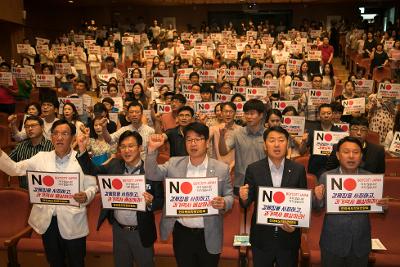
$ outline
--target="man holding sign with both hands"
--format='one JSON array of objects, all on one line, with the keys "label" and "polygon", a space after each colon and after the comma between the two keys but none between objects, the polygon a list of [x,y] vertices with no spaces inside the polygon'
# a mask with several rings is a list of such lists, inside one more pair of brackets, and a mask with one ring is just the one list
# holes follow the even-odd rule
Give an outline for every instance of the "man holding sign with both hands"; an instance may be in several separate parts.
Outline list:
[{"label": "man holding sign with both hands", "polygon": [[[99,218],[98,229],[107,217],[113,228],[113,253],[115,266],[122,267],[131,267],[135,261],[139,267],[150,267],[154,266],[154,252],[153,245],[156,239],[156,229],[154,219],[153,211],[162,208],[164,195],[163,186],[161,182],[155,182],[146,180],[145,185],[146,191],[142,193],[139,197],[143,197],[146,207],[146,211],[138,211],[129,208],[121,209],[107,209],[103,208]],[[120,135],[118,142],[118,148],[122,159],[114,158],[108,163],[104,165],[97,166],[93,164],[86,149],[89,143],[89,129],[87,128],[84,135],[78,136],[78,144],[80,153],[77,158],[85,174],[94,175],[104,174],[117,175],[123,179],[125,175],[135,175],[144,174],[144,164],[140,157],[143,141],[141,135],[137,132],[127,130]],[[134,191],[134,189],[130,189],[128,184],[121,186],[121,190]],[[102,192],[104,184],[99,176],[99,184]]]},{"label": "man holding sign with both hands", "polygon": [[[164,137],[158,134],[150,136],[147,148],[148,148],[145,164],[146,178],[150,180],[166,181],[166,194],[177,192],[182,194],[166,199],[160,226],[161,239],[166,240],[171,232],[173,232],[173,247],[178,267],[187,267],[200,266],[209,267],[218,266],[219,258],[222,249],[223,233],[223,214],[233,206],[233,191],[229,174],[229,168],[226,164],[207,157],[207,145],[209,141],[209,130],[207,126],[197,122],[193,122],[186,126],[183,131],[186,148],[189,156],[179,157],[173,157],[163,165],[157,165],[157,149],[164,144]],[[205,206],[199,209],[195,208],[198,201],[190,200],[199,196],[194,194],[196,183],[203,183],[199,191],[212,189],[215,194],[206,196],[203,191],[202,197],[209,200],[204,202]],[[171,203],[176,200],[177,207],[184,206],[180,214],[179,209],[174,215],[169,208]],[[209,188],[204,181],[217,178],[217,187]],[[169,182],[169,178],[179,178],[177,183]]]},{"label": "man holding sign with both hands", "polygon": [[[54,172],[54,177],[61,173],[59,176],[68,176],[68,173],[78,173],[81,179],[74,181],[79,183],[80,192],[71,192],[73,200],[78,203],[77,206],[62,204],[55,205],[37,204],[33,204],[28,223],[38,234],[42,235],[43,243],[47,259],[51,267],[65,266],[66,259],[70,267],[80,267],[84,266],[84,259],[86,252],[86,237],[89,233],[89,229],[87,220],[86,207],[92,200],[96,194],[97,188],[95,179],[89,176],[85,176],[75,157],[77,153],[70,148],[75,138],[76,129],[74,125],[65,120],[58,120],[52,125],[51,132],[51,140],[54,147],[53,151],[46,152],[42,151],[29,159],[16,163],[9,158],[4,152],[0,150],[0,169],[11,176],[17,176],[26,175],[26,171],[49,172]],[[57,188],[57,180],[53,183],[46,183],[45,176],[42,181],[49,189],[56,190],[62,187]],[[39,194],[30,190],[31,200],[33,195]],[[40,177],[40,173],[36,176]]]},{"label": "man holding sign with both hands", "polygon": [[291,160],[285,158],[287,154],[289,133],[280,126],[275,126],[266,130],[263,135],[265,152],[268,157],[247,166],[244,186],[241,186],[239,192],[241,206],[245,208],[249,207],[254,200],[255,206],[251,224],[250,237],[250,242],[252,245],[253,258],[255,267],[264,266],[274,266],[274,262],[279,266],[293,267],[297,266],[298,256],[298,252],[300,245],[301,231],[285,222],[279,226],[257,224],[256,219],[257,213],[261,212],[258,208],[258,194],[260,186],[305,189],[307,188],[306,172],[303,166]]}]

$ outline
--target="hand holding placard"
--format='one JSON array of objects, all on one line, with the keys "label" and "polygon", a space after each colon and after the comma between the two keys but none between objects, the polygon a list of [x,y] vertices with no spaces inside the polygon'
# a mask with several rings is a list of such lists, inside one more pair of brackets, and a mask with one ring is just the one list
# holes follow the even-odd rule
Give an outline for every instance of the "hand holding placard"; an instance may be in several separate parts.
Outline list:
[{"label": "hand holding placard", "polygon": [[249,187],[248,183],[247,185],[246,183],[245,185],[240,187],[239,190],[239,195],[242,200],[245,201],[248,199]]},{"label": "hand holding placard", "polygon": [[216,196],[218,197],[214,197],[211,201],[211,204],[213,208],[218,209],[224,209],[225,207],[225,201],[223,197],[219,196]]},{"label": "hand holding placard", "polygon": [[87,196],[85,192],[80,192],[75,194],[74,193],[73,197],[75,201],[81,204],[85,203],[87,200]]},{"label": "hand holding placard", "polygon": [[323,184],[321,184],[317,186],[314,189],[314,193],[316,197],[318,200],[322,200],[324,196],[324,194],[325,188]]},{"label": "hand holding placard", "polygon": [[143,195],[145,202],[147,206],[151,205],[154,197],[153,196],[153,195],[147,192],[144,192]]}]

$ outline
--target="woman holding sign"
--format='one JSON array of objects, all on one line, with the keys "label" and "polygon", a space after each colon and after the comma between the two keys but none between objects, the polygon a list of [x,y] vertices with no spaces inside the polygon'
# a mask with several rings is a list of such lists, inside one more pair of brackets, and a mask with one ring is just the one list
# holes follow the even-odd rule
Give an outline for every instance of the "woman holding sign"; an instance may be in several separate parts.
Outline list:
[{"label": "woman holding sign", "polygon": [[303,189],[307,188],[306,172],[303,166],[291,160],[285,158],[287,151],[289,134],[286,130],[279,126],[275,126],[266,130],[263,135],[266,158],[248,165],[246,170],[244,186],[241,186],[239,191],[240,203],[243,208],[249,207],[254,200],[255,204],[254,211],[252,218],[250,233],[250,239],[255,267],[267,266],[272,267],[275,263],[279,266],[292,267],[296,267],[298,260],[298,251],[300,247],[300,241],[301,233],[300,228],[296,228],[285,222],[279,226],[256,224],[257,213],[262,212],[258,208],[258,194],[260,186],[269,187],[296,188]]}]

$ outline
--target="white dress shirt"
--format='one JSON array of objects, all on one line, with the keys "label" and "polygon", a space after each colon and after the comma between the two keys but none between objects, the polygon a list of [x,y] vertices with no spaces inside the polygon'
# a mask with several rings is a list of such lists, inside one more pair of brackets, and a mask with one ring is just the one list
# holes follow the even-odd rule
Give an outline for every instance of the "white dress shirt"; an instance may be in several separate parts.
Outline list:
[{"label": "white dress shirt", "polygon": [[273,186],[274,187],[281,187],[282,178],[283,174],[285,159],[282,160],[278,168],[275,165],[271,160],[272,159],[268,158],[268,162],[270,170]]},{"label": "white dress shirt", "polygon": [[[208,163],[208,157],[206,156],[204,160],[200,165],[196,166],[192,165],[190,158],[188,163],[186,177],[206,177],[207,173]],[[188,217],[179,217],[178,222],[187,227],[192,228],[204,228],[204,221],[202,216],[192,216]]]}]

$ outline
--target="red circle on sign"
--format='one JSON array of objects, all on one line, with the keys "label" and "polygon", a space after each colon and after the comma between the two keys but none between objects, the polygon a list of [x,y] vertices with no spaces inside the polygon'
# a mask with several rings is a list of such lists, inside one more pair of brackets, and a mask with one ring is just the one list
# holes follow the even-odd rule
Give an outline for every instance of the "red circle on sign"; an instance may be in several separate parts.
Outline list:
[{"label": "red circle on sign", "polygon": [[284,122],[286,123],[284,124],[290,124],[291,123],[291,119],[289,118],[285,118]]},{"label": "red circle on sign", "polygon": [[296,64],[296,61],[294,59],[293,64]]},{"label": "red circle on sign", "polygon": [[256,94],[257,92],[256,88],[255,90],[254,88],[252,91],[252,94]]},{"label": "red circle on sign", "polygon": [[317,91],[316,94],[316,96],[321,96],[321,92],[319,91]]},{"label": "red circle on sign", "polygon": [[332,135],[330,134],[326,134],[325,137],[326,142],[327,141],[331,141],[332,139]]},{"label": "red circle on sign", "polygon": [[286,107],[286,103],[282,102],[280,104],[280,108],[285,108]]},{"label": "red circle on sign", "polygon": [[43,181],[44,185],[48,186],[49,187],[53,185],[54,183],[54,178],[50,176],[45,176],[44,178],[43,176]]},{"label": "red circle on sign", "polygon": [[359,80],[358,85],[362,85],[363,83],[364,82],[360,81]]},{"label": "red circle on sign", "polygon": [[240,88],[239,90],[240,92],[244,92],[244,88]]},{"label": "red circle on sign", "polygon": [[278,204],[282,203],[285,199],[285,195],[283,194],[284,193],[279,191],[277,192],[273,195],[273,198],[274,202],[278,203]]},{"label": "red circle on sign", "polygon": [[238,109],[242,109],[242,105],[243,104],[239,103],[236,105]]},{"label": "red circle on sign", "polygon": [[268,80],[264,83],[267,85],[271,84],[270,83],[270,81]]},{"label": "red circle on sign", "polygon": [[114,179],[112,182],[112,187],[113,185],[114,189],[119,190],[122,188],[122,184],[121,180],[117,179]]},{"label": "red circle on sign", "polygon": [[188,98],[193,99],[196,97],[194,95],[189,95],[191,96]]},{"label": "red circle on sign", "polygon": [[192,189],[192,187],[191,183],[187,182],[183,182],[181,186],[181,189],[182,193],[187,194],[191,193]]},{"label": "red circle on sign", "polygon": [[170,107],[168,106],[165,107],[165,112],[169,112],[170,111]]},{"label": "red circle on sign", "polygon": [[206,71],[205,70],[204,75],[208,75],[208,71]]},{"label": "red circle on sign", "polygon": [[226,100],[226,96],[222,95],[224,96],[221,96],[221,100],[225,100],[224,101]]},{"label": "red circle on sign", "polygon": [[348,126],[346,125],[342,125],[342,127],[341,127],[343,131],[347,132],[348,130]]},{"label": "red circle on sign", "polygon": [[160,83],[164,83],[164,79],[160,79],[159,81]]},{"label": "red circle on sign", "polygon": [[353,105],[353,101],[349,101],[349,105]]},{"label": "red circle on sign", "polygon": [[205,106],[205,109],[209,109],[210,107],[210,105],[209,104],[205,104],[204,108]]},{"label": "red circle on sign", "polygon": [[356,188],[357,184],[355,180],[353,178],[349,178],[345,180],[343,185],[346,190],[348,191],[352,191]]},{"label": "red circle on sign", "polygon": [[387,86],[386,84],[386,90],[391,90],[392,88],[392,86],[388,84]]},{"label": "red circle on sign", "polygon": [[261,73],[262,72],[258,71],[257,70],[256,75],[261,75]]},{"label": "red circle on sign", "polygon": [[298,86],[302,86],[302,82],[298,82]]},{"label": "red circle on sign", "polygon": [[230,75],[234,75],[234,71],[232,71],[231,70]]}]

